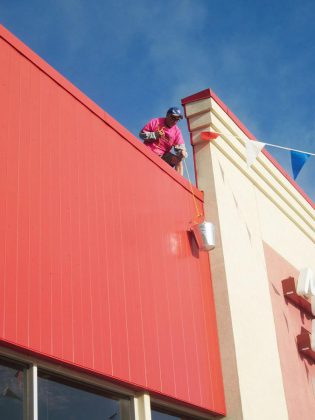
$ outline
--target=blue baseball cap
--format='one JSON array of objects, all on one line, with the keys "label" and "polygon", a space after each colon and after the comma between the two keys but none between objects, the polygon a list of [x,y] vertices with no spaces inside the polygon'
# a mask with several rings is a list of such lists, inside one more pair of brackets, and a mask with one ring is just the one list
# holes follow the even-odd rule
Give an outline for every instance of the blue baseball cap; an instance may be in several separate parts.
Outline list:
[{"label": "blue baseball cap", "polygon": [[170,115],[178,117],[179,119],[183,119],[183,116],[180,109],[176,107],[172,107],[170,108],[169,108],[166,114],[167,116]]}]

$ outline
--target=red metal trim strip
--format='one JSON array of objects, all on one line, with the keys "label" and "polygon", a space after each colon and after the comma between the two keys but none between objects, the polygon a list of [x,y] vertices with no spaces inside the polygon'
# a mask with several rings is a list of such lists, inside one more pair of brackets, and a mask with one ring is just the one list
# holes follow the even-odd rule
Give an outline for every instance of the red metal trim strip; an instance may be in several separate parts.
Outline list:
[{"label": "red metal trim strip", "polygon": [[184,400],[176,399],[166,394],[153,389],[143,387],[131,382],[127,382],[113,376],[105,375],[95,370],[92,370],[86,367],[81,366],[72,362],[68,362],[62,359],[44,353],[40,353],[37,351],[6,340],[0,339],[0,344],[4,347],[31,357],[35,357],[41,360],[59,365],[72,370],[93,376],[96,378],[103,379],[104,381],[118,385],[124,388],[129,387],[134,391],[149,391],[151,395],[176,404],[179,406],[184,406],[216,416],[221,415],[226,415],[226,411],[219,412],[210,410],[201,406],[198,406]]}]

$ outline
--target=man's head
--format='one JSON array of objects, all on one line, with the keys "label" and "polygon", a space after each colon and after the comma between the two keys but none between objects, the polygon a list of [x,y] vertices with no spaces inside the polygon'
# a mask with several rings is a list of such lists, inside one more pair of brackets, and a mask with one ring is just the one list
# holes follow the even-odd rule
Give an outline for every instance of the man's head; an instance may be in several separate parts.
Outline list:
[{"label": "man's head", "polygon": [[176,107],[171,107],[167,112],[165,121],[167,126],[170,127],[174,126],[179,120],[183,118],[182,114],[180,109]]}]

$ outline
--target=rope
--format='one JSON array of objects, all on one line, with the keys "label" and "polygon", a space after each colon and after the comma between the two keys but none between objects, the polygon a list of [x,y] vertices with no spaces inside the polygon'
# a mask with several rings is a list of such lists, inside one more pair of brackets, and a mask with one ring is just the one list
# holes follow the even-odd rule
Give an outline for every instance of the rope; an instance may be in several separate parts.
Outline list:
[{"label": "rope", "polygon": [[186,159],[183,159],[184,165],[187,173],[190,189],[192,194],[195,207],[196,211],[196,219],[197,219],[202,216],[202,213],[199,212],[199,209],[197,203],[196,198],[193,191],[192,184],[190,177],[190,176],[186,162]]},{"label": "rope", "polygon": [[273,147],[289,151],[292,151],[297,152],[302,154],[306,154],[311,156],[315,156],[315,153],[300,150],[291,148],[269,143],[264,142],[263,140],[251,139],[246,138],[235,135],[230,134],[224,135],[225,134],[218,132],[214,132],[217,134],[221,136],[232,137],[239,139],[243,141],[255,141],[259,143],[263,143],[266,147],[267,146]]}]

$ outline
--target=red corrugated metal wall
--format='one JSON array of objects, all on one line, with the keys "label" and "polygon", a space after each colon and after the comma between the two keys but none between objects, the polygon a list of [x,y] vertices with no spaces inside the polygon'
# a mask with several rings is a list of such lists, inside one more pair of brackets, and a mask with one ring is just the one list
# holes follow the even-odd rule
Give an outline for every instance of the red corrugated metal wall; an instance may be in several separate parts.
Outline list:
[{"label": "red corrugated metal wall", "polygon": [[[151,155],[142,144],[4,29],[0,26],[0,195],[0,339],[65,362],[213,411],[224,412],[224,403],[213,298],[211,286],[208,256],[193,249],[186,230],[194,215],[194,205],[188,184],[156,157]],[[196,192],[200,206],[200,193]]]}]

